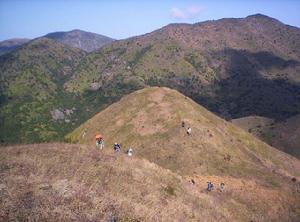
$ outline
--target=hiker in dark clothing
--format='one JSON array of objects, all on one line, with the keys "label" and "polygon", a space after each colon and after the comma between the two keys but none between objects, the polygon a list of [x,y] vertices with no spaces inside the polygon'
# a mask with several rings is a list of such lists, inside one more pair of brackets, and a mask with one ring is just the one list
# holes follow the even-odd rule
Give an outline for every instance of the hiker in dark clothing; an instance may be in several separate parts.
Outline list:
[{"label": "hiker in dark clothing", "polygon": [[207,190],[209,191],[212,191],[213,189],[213,185],[210,181],[206,183],[208,184]]},{"label": "hiker in dark clothing", "polygon": [[181,125],[184,129],[185,125],[185,122],[183,120]]},{"label": "hiker in dark clothing", "polygon": [[116,143],[114,143],[114,148],[115,152],[119,152],[121,149],[121,148],[120,144]]}]

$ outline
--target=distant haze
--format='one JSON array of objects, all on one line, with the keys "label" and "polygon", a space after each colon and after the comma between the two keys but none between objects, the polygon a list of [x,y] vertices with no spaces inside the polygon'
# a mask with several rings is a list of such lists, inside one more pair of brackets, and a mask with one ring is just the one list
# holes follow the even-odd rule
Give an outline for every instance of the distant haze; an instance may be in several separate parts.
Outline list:
[{"label": "distant haze", "polygon": [[47,34],[45,37],[53,39],[61,42],[69,46],[79,48],[88,52],[90,52],[102,47],[103,46],[113,41],[114,40],[110,38],[105,36],[93,33],[87,32],[80,30],[71,30],[73,31],[65,32],[56,32]]}]

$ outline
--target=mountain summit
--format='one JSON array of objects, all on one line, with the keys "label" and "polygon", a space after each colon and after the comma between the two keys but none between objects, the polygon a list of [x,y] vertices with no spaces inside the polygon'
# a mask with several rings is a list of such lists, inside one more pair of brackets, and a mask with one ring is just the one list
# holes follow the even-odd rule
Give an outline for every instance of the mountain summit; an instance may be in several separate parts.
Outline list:
[{"label": "mountain summit", "polygon": [[[153,87],[140,90],[123,97],[120,101],[110,106],[86,122],[66,137],[70,141],[94,145],[94,138],[97,132],[101,132],[104,136],[107,144],[121,143],[124,148],[134,147],[138,155],[182,175],[190,175],[196,172],[200,174],[230,175],[239,177],[265,175],[269,170],[281,167],[285,170],[287,174],[300,176],[299,161],[269,146],[230,123],[223,120],[178,92],[167,88]],[[186,131],[188,127],[192,127],[192,136],[187,135]],[[232,157],[229,165],[224,159],[228,156]],[[291,165],[285,165],[288,159]],[[181,126],[182,122],[186,123],[184,127]]]},{"label": "mountain summit", "polygon": [[44,36],[45,37],[58,41],[72,47],[80,48],[81,49],[88,52],[94,51],[113,41],[114,41],[114,39],[98,34],[84,31],[76,29],[71,31],[65,32],[56,32],[50,33]]}]

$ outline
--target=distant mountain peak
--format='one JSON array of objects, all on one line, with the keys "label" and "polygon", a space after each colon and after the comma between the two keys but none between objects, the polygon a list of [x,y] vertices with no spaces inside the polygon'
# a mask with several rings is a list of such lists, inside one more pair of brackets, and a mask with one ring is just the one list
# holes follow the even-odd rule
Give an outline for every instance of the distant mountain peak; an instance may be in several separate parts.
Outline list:
[{"label": "distant mountain peak", "polygon": [[15,38],[6,40],[0,42],[0,55],[10,52],[18,48],[25,43],[26,43],[31,40],[30,39],[22,38]]},{"label": "distant mountain peak", "polygon": [[254,17],[257,18],[267,18],[274,19],[266,15],[259,13],[255,13],[257,14],[250,15],[245,18],[249,18]]},{"label": "distant mountain peak", "polygon": [[70,31],[63,31],[50,33],[44,36],[44,37],[48,38],[53,39],[67,45],[72,47],[79,48],[88,52],[94,51],[111,42],[115,40],[106,36],[90,32],[88,32],[78,29],[74,29]]},{"label": "distant mountain peak", "polygon": [[250,15],[245,18],[246,20],[250,19],[254,19],[264,21],[278,22],[282,23],[280,21],[276,19],[266,15],[259,13],[251,15]]},{"label": "distant mountain peak", "polygon": [[78,29],[74,29],[69,32],[87,32],[79,29]]}]

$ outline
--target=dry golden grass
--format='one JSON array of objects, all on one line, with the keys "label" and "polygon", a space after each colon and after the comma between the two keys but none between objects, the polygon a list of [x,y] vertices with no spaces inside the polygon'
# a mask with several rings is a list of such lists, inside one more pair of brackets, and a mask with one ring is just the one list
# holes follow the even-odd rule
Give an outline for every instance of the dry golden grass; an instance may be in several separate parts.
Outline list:
[{"label": "dry golden grass", "polygon": [[[1,221],[45,221],[103,221],[112,216],[121,221],[195,221],[203,216],[203,208],[210,205],[196,196],[189,194],[186,186],[187,182],[177,175],[145,160],[126,157],[122,154],[116,155],[107,151],[99,151],[92,147],[64,144],[37,144],[14,147],[6,147],[1,149],[1,207],[0,214]],[[210,219],[215,220],[222,218],[221,214],[213,214],[212,206],[210,206]]]},{"label": "dry golden grass", "polygon": [[[183,177],[146,160],[135,157],[127,157],[122,153],[114,154],[112,150],[97,150],[94,146],[63,144],[36,144],[1,148],[0,177],[1,181],[0,188],[0,221],[106,221],[114,216],[118,221],[254,221],[295,221],[299,215],[299,194],[291,185],[272,187],[260,183],[254,179],[242,180],[235,178],[198,175]],[[224,192],[216,190],[208,193],[205,189],[207,180],[212,180],[216,185],[221,181],[225,181],[226,185]],[[190,179],[194,179],[195,184],[190,183]]]}]

